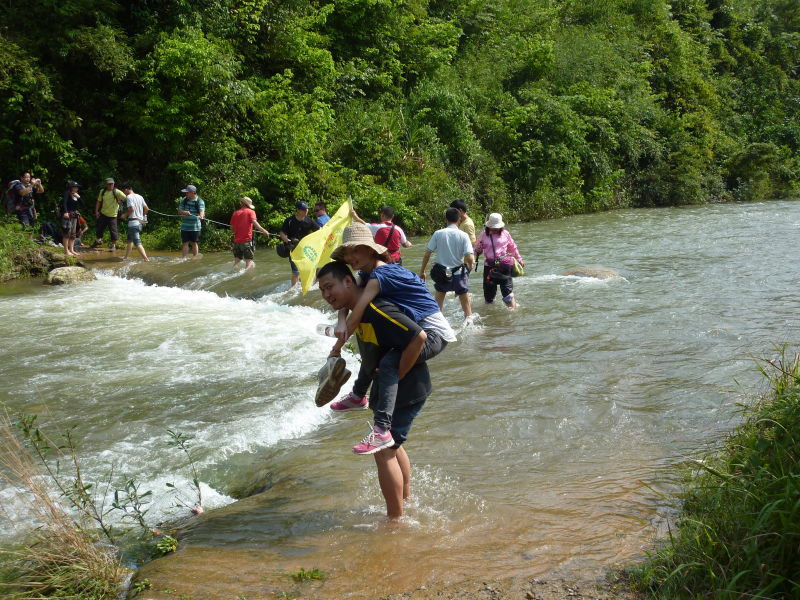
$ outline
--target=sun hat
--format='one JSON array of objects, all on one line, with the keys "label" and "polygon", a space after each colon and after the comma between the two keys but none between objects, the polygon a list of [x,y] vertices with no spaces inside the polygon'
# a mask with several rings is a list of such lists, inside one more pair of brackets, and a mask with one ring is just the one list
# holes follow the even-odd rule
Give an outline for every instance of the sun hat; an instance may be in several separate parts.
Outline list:
[{"label": "sun hat", "polygon": [[192,185],[187,185],[183,190],[182,188],[181,193],[187,193],[192,192],[190,193],[195,193],[198,191],[197,190],[196,186]]},{"label": "sun hat", "polygon": [[254,209],[254,205],[252,201],[249,197],[243,197],[239,199],[240,205],[241,206],[246,207],[252,209]]},{"label": "sun hat", "polygon": [[106,185],[111,184],[115,184],[115,180],[114,179],[109,177],[109,178],[106,179],[105,182]]},{"label": "sun hat", "polygon": [[497,229],[504,228],[505,226],[502,215],[499,213],[491,213],[485,223],[485,227],[491,229]]},{"label": "sun hat", "polygon": [[333,251],[330,256],[332,260],[343,260],[345,248],[365,245],[380,254],[387,252],[387,248],[374,242],[372,234],[368,226],[361,223],[355,222],[346,227],[343,232],[343,243]]}]

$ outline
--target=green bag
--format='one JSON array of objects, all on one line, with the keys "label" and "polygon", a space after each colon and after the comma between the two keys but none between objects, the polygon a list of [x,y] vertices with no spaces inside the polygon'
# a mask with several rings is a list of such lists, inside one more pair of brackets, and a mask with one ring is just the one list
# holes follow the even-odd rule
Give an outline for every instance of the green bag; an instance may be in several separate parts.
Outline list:
[{"label": "green bag", "polygon": [[518,277],[524,275],[524,268],[520,262],[514,257],[514,264],[512,268],[510,273],[511,277]]}]

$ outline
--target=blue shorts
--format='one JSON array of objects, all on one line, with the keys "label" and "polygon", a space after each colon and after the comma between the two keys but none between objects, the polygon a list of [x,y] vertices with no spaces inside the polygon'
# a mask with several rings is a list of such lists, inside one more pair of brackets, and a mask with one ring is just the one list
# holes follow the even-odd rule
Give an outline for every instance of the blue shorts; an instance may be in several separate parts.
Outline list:
[{"label": "blue shorts", "polygon": [[457,296],[469,292],[468,273],[466,268],[462,268],[455,272],[449,282],[443,283],[434,282],[434,289],[439,292],[445,292],[443,293],[453,291]]},{"label": "blue shorts", "polygon": [[292,274],[299,274],[299,271],[295,263],[290,259],[290,266]]},{"label": "blue shorts", "polygon": [[128,224],[127,229],[127,241],[132,243],[137,246],[142,244],[141,243],[140,235],[142,227],[137,220],[136,222]]},{"label": "blue shorts", "polygon": [[396,405],[392,416],[391,425],[391,433],[395,443],[392,447],[394,449],[399,448],[407,439],[413,421],[426,402],[426,397],[421,400],[412,404],[400,405]]}]

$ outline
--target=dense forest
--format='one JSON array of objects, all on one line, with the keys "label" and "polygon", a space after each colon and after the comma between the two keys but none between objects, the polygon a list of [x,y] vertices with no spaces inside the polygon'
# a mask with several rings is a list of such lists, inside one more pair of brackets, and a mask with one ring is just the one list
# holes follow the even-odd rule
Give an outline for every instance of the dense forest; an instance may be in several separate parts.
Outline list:
[{"label": "dense forest", "polygon": [[307,0],[3,0],[0,14],[0,169],[6,182],[24,168],[43,178],[51,207],[60,198],[68,179],[82,182],[91,201],[107,175],[132,181],[154,208],[171,210],[182,186],[195,182],[208,206],[208,217],[225,220],[241,194],[252,197],[262,222],[275,228],[297,200],[328,200],[335,207],[350,193],[364,216],[375,216],[378,205],[392,204],[409,231],[430,230],[449,201],[462,197],[478,217],[495,209],[514,219],[532,219],[630,206],[658,206],[783,197],[800,188],[800,3],[795,0]]}]

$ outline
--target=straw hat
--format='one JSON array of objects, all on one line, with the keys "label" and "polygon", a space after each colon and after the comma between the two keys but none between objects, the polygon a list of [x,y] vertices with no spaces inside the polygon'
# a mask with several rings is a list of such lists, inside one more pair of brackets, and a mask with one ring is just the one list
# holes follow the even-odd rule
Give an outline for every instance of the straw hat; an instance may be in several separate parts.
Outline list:
[{"label": "straw hat", "polygon": [[485,227],[491,229],[499,229],[505,227],[501,213],[491,213],[485,223]]},{"label": "straw hat", "polygon": [[368,226],[361,223],[355,222],[345,228],[343,232],[343,243],[330,254],[332,260],[343,260],[345,247],[367,246],[374,250],[379,254],[387,253],[387,248],[374,242],[372,234]]}]

